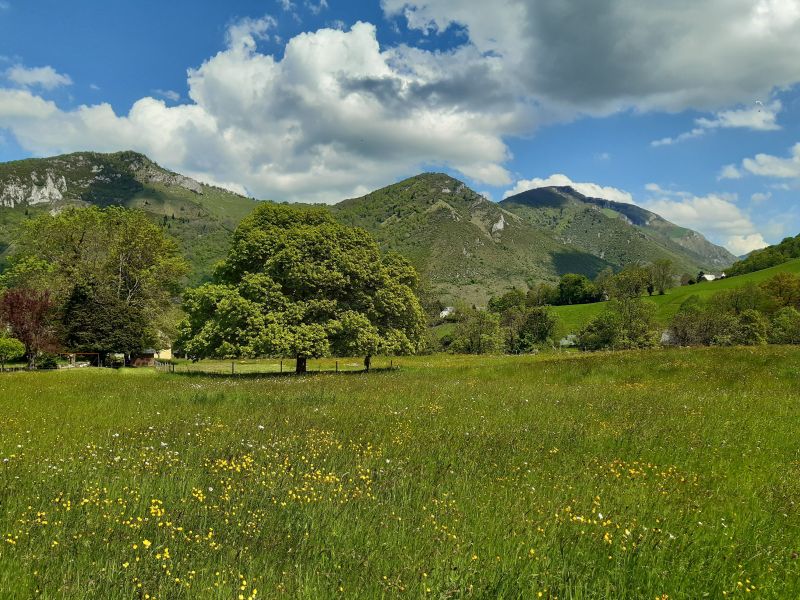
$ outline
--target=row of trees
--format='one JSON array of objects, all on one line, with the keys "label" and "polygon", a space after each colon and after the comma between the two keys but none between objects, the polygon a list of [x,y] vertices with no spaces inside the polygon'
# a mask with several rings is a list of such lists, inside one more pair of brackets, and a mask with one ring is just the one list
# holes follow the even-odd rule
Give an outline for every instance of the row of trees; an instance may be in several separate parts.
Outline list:
[{"label": "row of trees", "polygon": [[305,372],[308,357],[364,355],[366,367],[375,353],[416,353],[423,344],[426,320],[415,292],[417,274],[407,261],[396,255],[382,256],[374,240],[366,231],[339,225],[326,210],[262,204],[236,230],[229,256],[217,267],[213,282],[184,292],[182,320],[179,307],[180,285],[189,268],[174,244],[144,213],[116,207],[73,209],[35,219],[27,225],[10,268],[0,278],[0,361],[17,356],[20,343],[32,367],[43,352],[135,353],[149,347],[164,348],[177,338],[175,349],[194,359],[268,356],[297,358],[297,372]]},{"label": "row of trees", "polygon": [[671,322],[670,330],[674,343],[685,345],[756,345],[768,343],[785,344],[796,344],[800,342],[800,276],[783,272],[758,285],[750,283],[738,288],[719,292],[705,303],[697,296],[690,296],[681,306]]},{"label": "row of trees", "polygon": [[456,326],[451,336],[446,336],[441,342],[442,349],[457,353],[476,354],[495,354],[502,353],[517,354],[534,352],[543,346],[552,346],[558,322],[556,317],[548,307],[540,306],[528,306],[523,302],[505,307],[502,311],[498,310],[461,309],[455,314]]},{"label": "row of trees", "polygon": [[675,284],[676,276],[672,262],[666,258],[647,265],[631,265],[616,273],[609,267],[600,272],[593,281],[583,274],[568,273],[562,276],[557,284],[541,283],[534,285],[527,293],[514,289],[501,296],[490,299],[489,309],[499,313],[507,307],[523,302],[529,306],[562,305],[584,304],[605,301],[611,299],[623,299],[657,294],[662,295]]},{"label": "row of trees", "polygon": [[630,298],[611,301],[603,312],[584,327],[578,334],[578,345],[584,350],[643,348],[655,346],[661,342],[679,345],[756,345],[769,343],[782,344],[800,344],[800,277],[789,273],[780,273],[759,285],[752,283],[733,289],[720,291],[704,301],[697,295],[688,296],[670,321],[666,330],[656,321],[656,304],[637,298]]},{"label": "row of trees", "polygon": [[28,363],[32,368],[42,353],[64,351],[103,355],[113,352],[132,354],[148,347],[162,348],[175,331],[175,298],[188,267],[174,243],[141,212],[116,207],[104,208],[69,208],[57,215],[44,215],[26,224],[9,269],[0,278],[0,325],[4,335],[16,339],[23,344]]}]

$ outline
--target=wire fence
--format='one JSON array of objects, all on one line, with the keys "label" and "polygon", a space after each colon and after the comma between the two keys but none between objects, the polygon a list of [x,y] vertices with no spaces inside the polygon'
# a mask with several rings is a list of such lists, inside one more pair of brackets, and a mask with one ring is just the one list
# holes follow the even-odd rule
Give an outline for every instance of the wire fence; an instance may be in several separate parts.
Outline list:
[{"label": "wire fence", "polygon": [[[287,375],[296,373],[296,361],[291,359],[278,360],[256,359],[252,360],[205,360],[194,363],[189,361],[165,361],[155,360],[155,367],[158,372],[181,374],[212,375],[228,375],[232,376],[241,375]],[[371,371],[382,371],[398,369],[399,365],[394,358],[372,358],[369,370],[365,367],[363,359],[307,359],[306,373],[355,373]]]}]

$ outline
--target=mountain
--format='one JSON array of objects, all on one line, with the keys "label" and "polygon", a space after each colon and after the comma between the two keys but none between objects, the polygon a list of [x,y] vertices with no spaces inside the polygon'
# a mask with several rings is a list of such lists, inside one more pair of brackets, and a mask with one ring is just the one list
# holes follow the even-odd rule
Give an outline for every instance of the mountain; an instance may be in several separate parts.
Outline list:
[{"label": "mountain", "polygon": [[678,270],[694,273],[699,270],[719,272],[732,264],[737,258],[722,247],[714,245],[697,232],[675,225],[652,212],[635,205],[588,197],[569,187],[545,187],[531,190],[512,196],[500,202],[500,206],[518,215],[530,224],[548,231],[561,241],[607,261],[617,269],[634,262],[650,262],[663,258],[671,259]]},{"label": "mountain", "polygon": [[343,223],[364,228],[374,235],[384,249],[397,251],[410,259],[436,294],[448,300],[463,299],[469,302],[484,303],[491,296],[514,286],[525,288],[529,282],[537,280],[553,280],[559,273],[578,272],[592,276],[610,264],[601,258],[559,241],[548,231],[474,192],[463,183],[444,174],[428,173],[413,177],[358,198],[346,200],[332,207],[333,214]]},{"label": "mountain", "polygon": [[238,223],[255,205],[255,201],[221,188],[202,184],[190,178],[164,169],[143,155],[128,151],[109,154],[83,152],[42,159],[28,159],[0,164],[0,262],[8,255],[16,230],[21,222],[44,212],[58,211],[68,206],[115,205],[142,209],[177,241],[192,266],[191,284],[208,279],[214,263],[225,256],[231,233]]},{"label": "mountain", "polygon": [[[736,258],[693,231],[681,228],[638,206],[585,197],[570,188],[545,188],[520,194],[498,203],[491,202],[454,178],[438,173],[425,173],[328,208],[344,224],[363,227],[375,236],[384,250],[394,250],[410,258],[434,294],[449,302],[459,299],[478,304],[514,285],[523,288],[535,281],[555,281],[562,273],[575,272],[593,276],[608,265],[617,269],[631,262],[669,258],[682,270],[694,273],[701,269],[714,272],[729,266]],[[131,151],[108,154],[84,152],[48,158],[23,160],[0,164],[0,266],[11,250],[19,224],[44,212],[56,212],[67,206],[116,205],[142,209],[177,241],[193,267],[190,285],[209,279],[214,263],[225,257],[233,229],[256,205],[254,200],[164,169],[143,155]]]}]

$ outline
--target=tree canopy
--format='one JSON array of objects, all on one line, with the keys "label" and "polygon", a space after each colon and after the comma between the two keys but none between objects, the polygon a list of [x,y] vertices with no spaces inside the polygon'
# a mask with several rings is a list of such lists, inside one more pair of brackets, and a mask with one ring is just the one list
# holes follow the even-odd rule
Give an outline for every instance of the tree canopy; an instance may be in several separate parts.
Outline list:
[{"label": "tree canopy", "polygon": [[215,281],[185,293],[184,307],[187,317],[180,327],[179,349],[194,359],[269,356],[296,357],[298,372],[304,372],[307,359],[330,355],[341,356],[412,353],[420,349],[425,329],[425,316],[413,288],[417,285],[417,273],[405,259],[393,254],[382,256],[376,242],[366,231],[337,224],[324,209],[304,209],[265,203],[244,219],[235,232],[229,256],[216,268]]},{"label": "tree canopy", "polygon": [[174,242],[167,238],[162,229],[150,221],[143,212],[119,207],[69,208],[56,215],[45,214],[27,224],[10,269],[3,274],[2,284],[10,288],[46,290],[50,293],[58,316],[61,343],[67,350],[94,352],[134,352],[150,346],[165,346],[174,322],[174,298],[178,293],[181,280],[188,269]]}]

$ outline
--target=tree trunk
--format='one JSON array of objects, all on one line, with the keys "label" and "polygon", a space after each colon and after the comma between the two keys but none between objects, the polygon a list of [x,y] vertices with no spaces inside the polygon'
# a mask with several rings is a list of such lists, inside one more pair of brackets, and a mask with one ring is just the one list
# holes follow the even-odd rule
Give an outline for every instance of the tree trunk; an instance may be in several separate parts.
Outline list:
[{"label": "tree trunk", "polygon": [[298,356],[296,360],[296,367],[295,374],[303,374],[307,372],[307,357],[303,356]]},{"label": "tree trunk", "polygon": [[370,372],[371,362],[371,355],[366,355],[364,361],[364,365],[366,372]]}]

